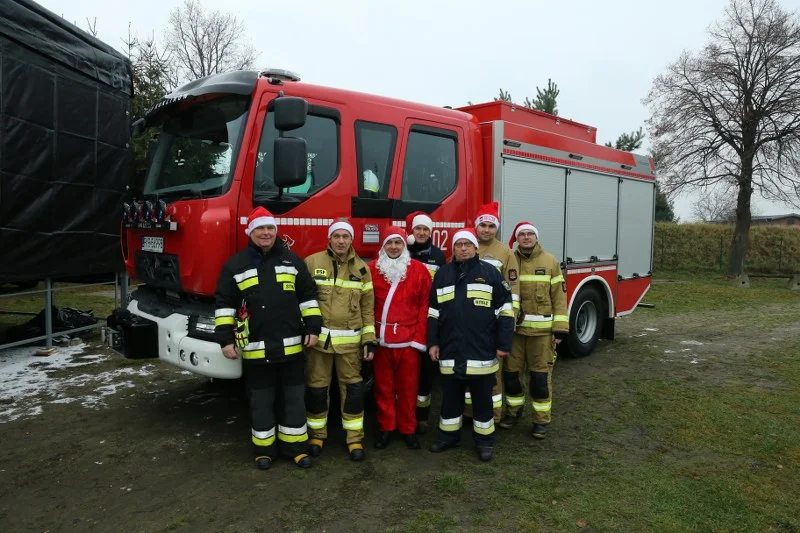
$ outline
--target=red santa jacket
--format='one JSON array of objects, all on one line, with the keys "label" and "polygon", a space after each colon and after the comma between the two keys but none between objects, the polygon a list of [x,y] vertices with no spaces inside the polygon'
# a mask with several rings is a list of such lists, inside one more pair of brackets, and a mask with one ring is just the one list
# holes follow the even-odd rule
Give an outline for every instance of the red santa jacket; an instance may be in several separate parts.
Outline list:
[{"label": "red santa jacket", "polygon": [[373,281],[376,325],[378,329],[379,345],[391,348],[413,347],[423,352],[426,348],[428,302],[431,284],[431,278],[426,267],[419,261],[411,260],[404,279],[397,283],[391,285],[379,271],[375,260],[369,264]]}]

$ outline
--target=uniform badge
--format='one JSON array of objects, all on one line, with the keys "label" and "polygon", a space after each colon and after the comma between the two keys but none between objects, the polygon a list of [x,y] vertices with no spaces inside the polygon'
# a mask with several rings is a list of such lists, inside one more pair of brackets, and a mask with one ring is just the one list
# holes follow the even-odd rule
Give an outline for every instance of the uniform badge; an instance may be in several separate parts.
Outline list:
[{"label": "uniform badge", "polygon": [[314,270],[314,276],[320,276],[323,278],[327,278],[327,274],[328,274],[326,269],[318,268]]},{"label": "uniform badge", "polygon": [[504,280],[502,283],[503,287],[508,291],[511,292],[511,288],[509,284]]},{"label": "uniform badge", "polygon": [[357,282],[362,280],[358,277],[354,275],[350,275],[350,281],[355,281]]},{"label": "uniform badge", "polygon": [[535,275],[546,275],[546,269],[542,268],[539,268],[535,269]]},{"label": "uniform badge", "polygon": [[295,291],[295,285],[294,283],[286,282],[287,283],[283,283],[283,290],[286,291]]},{"label": "uniform badge", "polygon": [[479,278],[475,278],[475,282],[480,283],[486,283],[486,280],[483,278],[477,277]]},{"label": "uniform badge", "polygon": [[473,301],[475,306],[484,307],[491,307],[491,304],[489,300],[483,299],[474,299]]},{"label": "uniform badge", "polygon": [[516,281],[518,278],[518,274],[516,269],[512,269],[508,271],[508,276],[510,281]]}]

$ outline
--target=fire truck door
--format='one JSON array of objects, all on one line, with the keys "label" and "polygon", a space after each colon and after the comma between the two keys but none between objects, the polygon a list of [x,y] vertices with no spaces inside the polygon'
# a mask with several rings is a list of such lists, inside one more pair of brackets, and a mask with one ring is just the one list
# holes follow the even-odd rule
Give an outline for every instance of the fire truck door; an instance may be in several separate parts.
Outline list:
[{"label": "fire truck door", "polygon": [[467,191],[465,175],[464,133],[461,127],[413,119],[407,119],[401,154],[401,167],[398,174],[401,178],[392,194],[399,200],[395,204],[393,218],[402,220],[407,214],[418,210],[430,213],[439,226],[434,228],[433,235],[434,244],[445,249],[449,247],[451,238],[448,221],[462,220],[466,217],[463,206],[467,205]]}]

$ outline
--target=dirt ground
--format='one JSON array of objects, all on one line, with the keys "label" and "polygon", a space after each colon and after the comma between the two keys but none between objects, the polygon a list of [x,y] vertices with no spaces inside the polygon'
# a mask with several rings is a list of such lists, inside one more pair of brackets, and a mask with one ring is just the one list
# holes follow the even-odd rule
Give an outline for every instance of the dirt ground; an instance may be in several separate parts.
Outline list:
[{"label": "dirt ground", "polygon": [[[368,531],[405,529],[410,516],[426,511],[437,479],[475,462],[469,443],[444,457],[421,450],[412,452],[397,442],[381,452],[373,450],[374,412],[367,412],[367,460],[359,465],[348,461],[339,422],[332,415],[330,444],[311,470],[303,471],[282,460],[266,473],[255,469],[252,463],[246,402],[236,385],[210,381],[153,360],[129,361],[93,341],[81,346],[64,348],[51,357],[32,357],[32,348],[0,351],[0,531]],[[617,322],[617,342],[602,344],[591,358],[557,361],[553,435],[545,447],[531,440],[523,428],[500,434],[495,461],[481,471],[490,476],[513,464],[511,450],[528,450],[546,461],[575,449],[608,414],[603,398],[588,398],[575,387],[611,372],[623,385],[645,372],[708,370],[703,374],[721,380],[737,379],[725,372],[725,359],[762,341],[744,328],[730,328],[738,320],[747,320],[746,311],[718,314],[655,316],[644,310]],[[642,452],[657,444],[630,435],[617,444]],[[800,330],[776,330],[770,335],[798,335]],[[434,438],[430,433],[422,438],[424,447]],[[435,397],[432,420],[438,415],[438,401]],[[629,352],[644,354],[632,359]]]}]

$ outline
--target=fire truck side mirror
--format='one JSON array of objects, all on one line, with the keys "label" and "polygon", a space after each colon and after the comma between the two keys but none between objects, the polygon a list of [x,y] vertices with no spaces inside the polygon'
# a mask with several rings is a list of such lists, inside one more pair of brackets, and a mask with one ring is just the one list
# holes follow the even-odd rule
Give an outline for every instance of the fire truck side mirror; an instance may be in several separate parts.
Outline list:
[{"label": "fire truck side mirror", "polygon": [[297,97],[291,97],[284,96],[276,98],[273,102],[274,108],[273,107],[275,128],[279,131],[288,131],[302,127],[305,124],[308,111],[308,104],[304,99]]},{"label": "fire truck side mirror", "polygon": [[274,140],[274,170],[273,174],[276,187],[281,188],[285,188],[297,186],[304,184],[307,178],[307,145],[306,140],[301,138],[281,137]]}]

